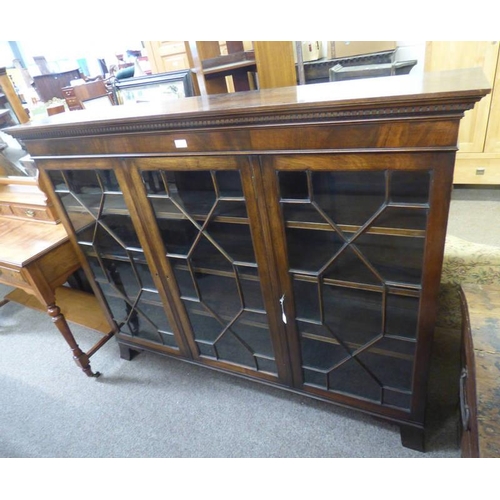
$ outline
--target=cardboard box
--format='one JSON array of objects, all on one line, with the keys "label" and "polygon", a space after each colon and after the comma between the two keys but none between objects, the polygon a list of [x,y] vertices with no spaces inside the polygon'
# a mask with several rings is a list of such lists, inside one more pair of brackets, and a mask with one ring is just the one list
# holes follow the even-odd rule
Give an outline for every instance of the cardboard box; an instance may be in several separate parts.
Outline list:
[{"label": "cardboard box", "polygon": [[339,58],[385,51],[396,49],[397,46],[395,41],[336,41],[331,44],[331,56],[329,53],[329,58]]}]

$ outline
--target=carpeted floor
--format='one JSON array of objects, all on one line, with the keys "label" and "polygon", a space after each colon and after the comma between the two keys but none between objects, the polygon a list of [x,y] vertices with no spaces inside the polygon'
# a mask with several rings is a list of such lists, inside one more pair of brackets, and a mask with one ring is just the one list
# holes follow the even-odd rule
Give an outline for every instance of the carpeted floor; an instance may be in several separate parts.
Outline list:
[{"label": "carpeted floor", "polygon": [[[143,353],[132,361],[120,360],[116,343],[112,340],[92,358],[92,367],[104,373],[99,379],[88,379],[76,368],[66,345],[46,315],[9,303],[0,308],[0,457],[12,458],[163,457],[232,457],[409,458],[459,458],[458,434],[457,379],[459,343],[455,335],[445,330],[436,332],[431,370],[428,418],[427,452],[423,454],[402,447],[397,426],[356,412],[306,398],[154,354]],[[477,220],[483,210],[476,195],[475,200],[453,200],[449,230],[462,237],[474,237],[476,241],[490,241],[492,218],[488,217],[471,232],[463,233],[465,219]],[[73,331],[84,350],[96,341],[95,333],[74,324]],[[0,286],[0,297],[7,288]]]}]

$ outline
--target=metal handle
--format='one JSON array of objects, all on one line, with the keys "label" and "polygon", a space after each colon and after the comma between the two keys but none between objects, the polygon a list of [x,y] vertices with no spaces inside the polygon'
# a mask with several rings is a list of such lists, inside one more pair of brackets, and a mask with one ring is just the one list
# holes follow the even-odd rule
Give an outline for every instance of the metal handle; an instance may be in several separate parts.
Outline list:
[{"label": "metal handle", "polygon": [[283,294],[284,295],[280,298],[280,302],[282,314],[282,320],[285,325],[287,322],[287,318],[284,309],[284,305],[285,295]]},{"label": "metal handle", "polygon": [[469,430],[470,418],[470,410],[468,405],[466,401],[465,388],[468,373],[466,368],[463,368],[460,377],[459,391],[460,393],[460,409],[462,425],[464,431]]},{"label": "metal handle", "polygon": [[31,209],[26,209],[25,212],[26,216],[30,217],[34,217],[35,215],[35,211]]}]

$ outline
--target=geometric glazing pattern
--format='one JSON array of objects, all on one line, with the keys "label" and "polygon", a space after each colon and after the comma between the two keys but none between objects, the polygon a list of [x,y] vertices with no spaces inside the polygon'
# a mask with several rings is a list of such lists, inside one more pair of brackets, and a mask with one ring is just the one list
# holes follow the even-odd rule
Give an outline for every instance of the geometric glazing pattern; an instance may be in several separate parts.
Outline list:
[{"label": "geometric glazing pattern", "polygon": [[275,374],[277,369],[260,288],[260,284],[240,175],[238,170],[186,171],[142,170],[142,176],[162,237],[191,326],[200,356],[240,365],[255,370]]},{"label": "geometric glazing pattern", "polygon": [[112,170],[68,170],[64,171],[50,171],[49,176],[72,224],[80,247],[84,253],[115,321],[121,333],[142,338],[177,349],[178,347],[162,305],[160,297],[153,281],[135,230],[125,205],[124,199]]},{"label": "geometric glazing pattern", "polygon": [[429,205],[430,171],[372,171],[368,172],[338,171],[315,172],[305,171],[278,171],[278,177],[282,214],[285,224],[289,269],[293,285],[297,327],[300,335],[303,375],[305,384],[370,400],[383,404],[408,409],[411,395],[413,364],[416,339],[423,253]]}]

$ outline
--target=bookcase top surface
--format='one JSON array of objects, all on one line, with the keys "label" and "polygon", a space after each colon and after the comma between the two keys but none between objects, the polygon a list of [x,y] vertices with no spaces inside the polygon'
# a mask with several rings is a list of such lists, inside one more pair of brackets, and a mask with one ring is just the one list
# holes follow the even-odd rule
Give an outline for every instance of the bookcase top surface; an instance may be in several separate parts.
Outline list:
[{"label": "bookcase top surface", "polygon": [[460,70],[446,71],[416,75],[405,75],[324,83],[197,97],[189,97],[176,100],[158,101],[133,105],[107,107],[102,110],[80,110],[63,113],[3,130],[18,139],[44,138],[81,135],[165,130],[179,128],[194,128],[240,126],[307,121],[324,121],[357,117],[376,118],[384,116],[447,113],[461,114],[490,92],[490,86],[480,67]]}]

